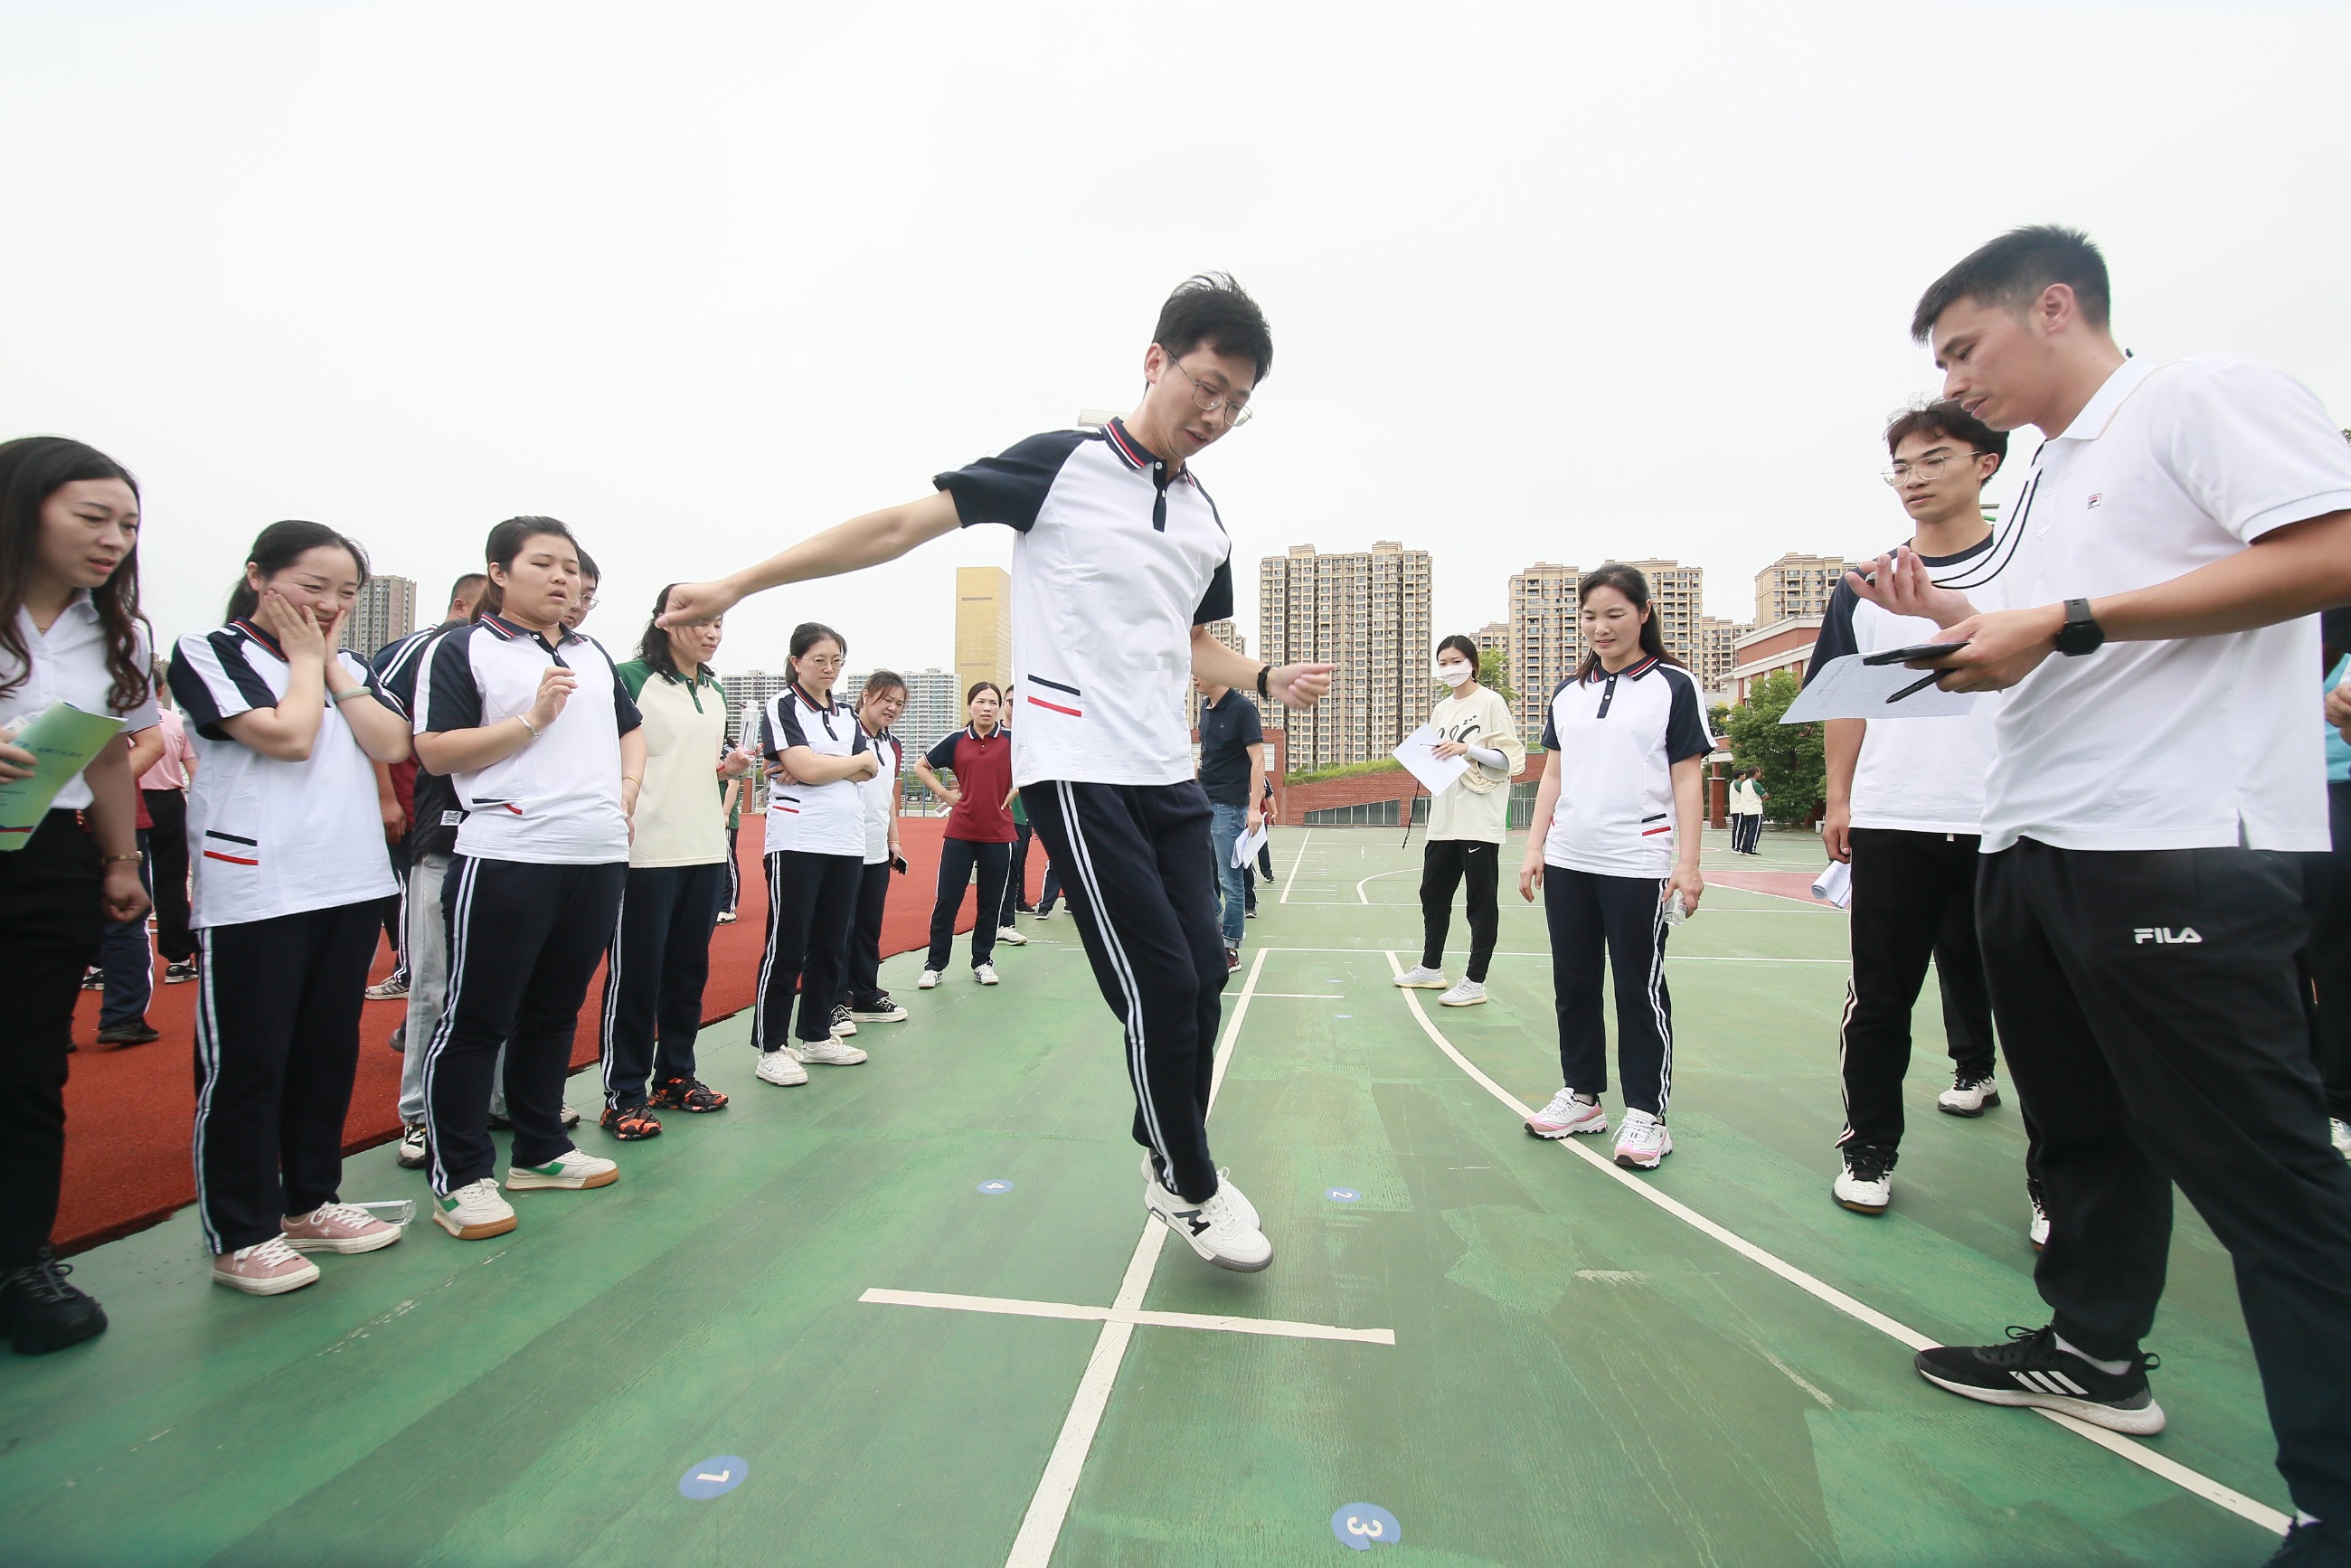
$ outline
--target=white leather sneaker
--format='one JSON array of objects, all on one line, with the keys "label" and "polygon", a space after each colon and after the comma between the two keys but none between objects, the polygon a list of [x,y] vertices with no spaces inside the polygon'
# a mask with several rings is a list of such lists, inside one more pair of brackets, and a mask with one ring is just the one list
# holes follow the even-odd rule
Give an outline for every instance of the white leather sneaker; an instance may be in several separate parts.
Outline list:
[{"label": "white leather sneaker", "polygon": [[1673,1148],[1670,1134],[1664,1124],[1650,1113],[1629,1108],[1622,1118],[1614,1152],[1614,1160],[1620,1166],[1635,1169],[1655,1169]]},{"label": "white leather sneaker", "polygon": [[1175,1194],[1155,1180],[1145,1187],[1146,1209],[1186,1242],[1198,1256],[1218,1267],[1240,1272],[1254,1272],[1265,1269],[1273,1259],[1272,1244],[1256,1226],[1245,1222],[1242,1210],[1233,1201],[1234,1195],[1223,1189],[1205,1202],[1195,1204]]},{"label": "white leather sneaker", "polygon": [[802,1064],[852,1065],[868,1061],[868,1053],[862,1049],[852,1046],[835,1036],[818,1041],[799,1041],[790,1048],[791,1052]]},{"label": "white leather sneaker", "polygon": [[434,1219],[451,1235],[461,1239],[480,1239],[512,1231],[517,1224],[515,1211],[503,1197],[495,1177],[485,1177],[434,1200]]},{"label": "white leather sneaker", "polygon": [[1605,1113],[1596,1098],[1587,1103],[1572,1091],[1563,1087],[1542,1110],[1528,1119],[1525,1124],[1531,1134],[1554,1140],[1580,1134],[1602,1134],[1608,1128]]},{"label": "white leather sneaker", "polygon": [[761,1053],[754,1074],[760,1082],[776,1086],[798,1086],[809,1082],[807,1070],[789,1049],[780,1049]]}]

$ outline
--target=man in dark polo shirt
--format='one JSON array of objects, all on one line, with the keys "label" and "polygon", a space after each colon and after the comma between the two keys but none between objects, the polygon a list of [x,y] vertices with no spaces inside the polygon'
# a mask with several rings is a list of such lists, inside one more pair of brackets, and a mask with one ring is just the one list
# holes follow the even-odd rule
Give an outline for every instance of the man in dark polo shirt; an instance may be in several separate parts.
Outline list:
[{"label": "man in dark polo shirt", "polygon": [[1247,898],[1243,870],[1234,863],[1233,847],[1246,831],[1254,831],[1263,821],[1260,807],[1265,774],[1265,738],[1257,707],[1243,695],[1228,686],[1195,680],[1205,700],[1200,712],[1198,780],[1211,805],[1211,822],[1228,971],[1238,967]]}]

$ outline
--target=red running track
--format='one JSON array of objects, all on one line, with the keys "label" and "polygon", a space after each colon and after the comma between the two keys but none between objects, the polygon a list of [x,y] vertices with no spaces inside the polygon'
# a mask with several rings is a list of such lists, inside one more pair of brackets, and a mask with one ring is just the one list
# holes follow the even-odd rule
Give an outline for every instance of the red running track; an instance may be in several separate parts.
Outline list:
[{"label": "red running track", "polygon": [[[78,1007],[67,1092],[68,1132],[62,1206],[55,1237],[62,1252],[85,1249],[158,1222],[195,1197],[191,1148],[194,1100],[193,1030],[197,985],[162,986],[158,985],[147,1016],[162,1038],[139,1048],[98,1047],[94,1042],[100,998],[86,991]],[[738,922],[716,930],[705,1018],[714,1021],[752,1006],[764,942],[767,906],[762,863],[762,819],[746,819],[737,851],[744,883]],[[386,1048],[390,1035],[404,1016],[404,1002],[367,1004],[358,1076],[345,1130],[346,1154],[390,1140],[400,1131],[396,1101],[402,1057]],[[920,947],[927,939],[944,819],[907,818],[900,829],[910,872],[893,883],[881,945],[885,956]],[[572,1059],[575,1069],[597,1061],[601,969],[584,1006]],[[1045,858],[1039,851],[1029,857],[1029,891],[1040,885]],[[972,928],[977,892],[967,892],[956,931]],[[392,966],[389,947],[380,950],[371,978],[381,979]],[[573,1103],[586,1116],[594,1114],[592,1096]]]}]

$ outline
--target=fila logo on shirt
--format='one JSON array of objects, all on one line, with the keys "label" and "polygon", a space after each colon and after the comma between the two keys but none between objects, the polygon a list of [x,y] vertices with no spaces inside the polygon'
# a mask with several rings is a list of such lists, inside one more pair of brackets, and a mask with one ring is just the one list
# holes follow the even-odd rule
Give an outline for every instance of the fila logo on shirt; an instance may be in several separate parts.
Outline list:
[{"label": "fila logo on shirt", "polygon": [[2174,931],[2167,928],[2143,928],[2134,929],[2134,945],[2145,945],[2151,942],[2158,944],[2201,944],[2205,939],[2191,926]]},{"label": "fila logo on shirt", "polygon": [[2094,493],[2088,497],[2085,509],[2095,509],[2101,506],[2103,498],[2102,493]]}]

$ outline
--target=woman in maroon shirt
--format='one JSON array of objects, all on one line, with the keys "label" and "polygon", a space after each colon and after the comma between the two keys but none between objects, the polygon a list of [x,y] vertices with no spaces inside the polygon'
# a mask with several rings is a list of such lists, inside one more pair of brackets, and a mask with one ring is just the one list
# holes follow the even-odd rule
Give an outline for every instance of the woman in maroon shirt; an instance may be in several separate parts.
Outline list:
[{"label": "woman in maroon shirt", "polygon": [[[915,773],[935,795],[949,803],[927,957],[917,988],[935,988],[950,957],[956,915],[975,868],[978,874],[978,915],[972,933],[973,977],[982,986],[999,983],[991,961],[1015,832],[1008,809],[1013,796],[1010,734],[999,725],[1002,694],[993,682],[980,681],[967,692],[968,727],[943,737],[915,766]],[[940,780],[941,769],[954,773],[953,786]]]}]

